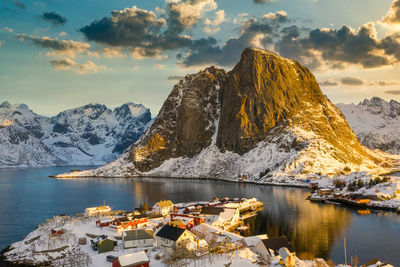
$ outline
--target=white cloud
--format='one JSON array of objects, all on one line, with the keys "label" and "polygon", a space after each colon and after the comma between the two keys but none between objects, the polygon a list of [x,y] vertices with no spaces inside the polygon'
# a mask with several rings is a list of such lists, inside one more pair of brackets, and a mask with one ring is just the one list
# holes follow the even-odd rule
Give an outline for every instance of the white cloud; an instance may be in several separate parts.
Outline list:
[{"label": "white cloud", "polygon": [[157,64],[153,66],[155,67],[154,68],[160,69],[164,69],[166,66],[161,64]]},{"label": "white cloud", "polygon": [[8,27],[4,27],[3,29],[8,32],[10,32],[10,33],[14,31],[12,28]]},{"label": "white cloud", "polygon": [[67,35],[67,33],[63,31],[64,32],[60,32],[59,35],[61,37],[63,37]]},{"label": "white cloud", "polygon": [[117,48],[104,48],[102,52],[103,56],[107,58],[119,58],[126,57],[126,55],[122,53],[122,49],[119,47],[115,47]]},{"label": "white cloud", "polygon": [[209,34],[219,32],[220,30],[219,25],[226,21],[225,12],[224,10],[219,10],[215,12],[215,18],[212,20],[211,20],[207,18],[204,22],[205,26],[206,25],[203,29],[204,32]]},{"label": "white cloud", "polygon": [[85,64],[83,64],[79,65],[79,69],[76,71],[80,74],[92,73],[96,73],[101,70],[107,70],[107,67],[103,65],[96,65],[94,62],[90,61],[89,61]]}]

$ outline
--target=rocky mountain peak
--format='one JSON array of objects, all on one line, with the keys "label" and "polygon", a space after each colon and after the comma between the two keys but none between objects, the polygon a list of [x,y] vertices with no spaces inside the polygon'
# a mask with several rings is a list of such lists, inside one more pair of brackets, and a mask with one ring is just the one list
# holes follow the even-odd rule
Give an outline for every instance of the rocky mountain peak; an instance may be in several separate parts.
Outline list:
[{"label": "rocky mountain peak", "polygon": [[7,109],[11,108],[11,104],[7,101],[4,101],[0,106],[0,108],[7,108]]},{"label": "rocky mountain peak", "polygon": [[389,116],[393,118],[399,116],[400,114],[400,103],[394,100],[387,101],[379,97],[373,97],[370,99],[364,99],[359,105],[372,114],[381,114],[385,116]]}]

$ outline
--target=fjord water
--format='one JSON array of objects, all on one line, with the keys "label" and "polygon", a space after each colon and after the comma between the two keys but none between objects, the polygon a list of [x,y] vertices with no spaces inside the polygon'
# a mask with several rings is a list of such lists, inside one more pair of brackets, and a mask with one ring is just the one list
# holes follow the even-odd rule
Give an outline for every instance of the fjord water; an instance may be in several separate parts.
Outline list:
[{"label": "fjord water", "polygon": [[146,201],[151,204],[161,199],[169,199],[176,203],[194,200],[209,200],[213,197],[255,197],[264,202],[264,208],[258,216],[246,221],[250,228],[246,235],[266,233],[270,236],[287,235],[293,244],[298,256],[302,258],[322,257],[337,262],[344,262],[343,240],[346,236],[348,261],[351,256],[357,255],[362,263],[375,257],[390,262],[396,266],[400,265],[400,215],[381,212],[368,215],[359,215],[357,211],[336,205],[311,203],[305,199],[308,194],[306,189],[233,183],[205,180],[164,179],[157,178],[116,179],[79,179],[59,180],[48,178],[49,175],[65,172],[77,168],[85,168],[81,167],[59,167],[16,169],[0,169],[0,250],[13,242],[20,240],[40,223],[56,214],[70,214],[81,213],[86,207],[100,204],[104,201],[114,209],[131,210]]}]

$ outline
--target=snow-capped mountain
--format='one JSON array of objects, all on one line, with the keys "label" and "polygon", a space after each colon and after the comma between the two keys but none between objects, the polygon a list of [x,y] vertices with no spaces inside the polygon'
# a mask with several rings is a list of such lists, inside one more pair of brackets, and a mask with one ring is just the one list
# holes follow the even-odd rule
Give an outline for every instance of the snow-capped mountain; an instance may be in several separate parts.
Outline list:
[{"label": "snow-capped mountain", "polygon": [[260,182],[269,182],[290,177],[304,177],[359,172],[378,173],[392,168],[394,160],[381,153],[375,152],[361,145],[338,108],[329,101],[322,93],[315,78],[309,70],[295,61],[280,57],[273,53],[259,49],[249,48],[243,52],[240,62],[229,72],[213,67],[208,68],[193,75],[188,75],[177,83],[163,105],[158,116],[146,133],[117,160],[96,170],[60,175],[58,177],[87,176],[125,177],[130,176],[149,176],[236,179],[241,175],[246,175],[250,180]]},{"label": "snow-capped mountain", "polygon": [[361,142],[366,146],[373,149],[379,149],[386,152],[396,154],[400,154],[400,137],[399,133],[400,129],[400,103],[394,100],[386,101],[378,97],[372,97],[374,98],[364,100],[357,105],[353,104],[339,104],[337,105],[345,116],[349,124]]},{"label": "snow-capped mountain", "polygon": [[98,165],[105,164],[115,159],[141,136],[150,124],[151,120],[150,110],[140,104],[128,103],[111,110],[104,105],[96,104],[90,104],[77,108],[64,111],[53,117],[47,117],[36,114],[24,104],[14,105],[5,102],[0,105],[0,167],[14,167],[64,165]]}]

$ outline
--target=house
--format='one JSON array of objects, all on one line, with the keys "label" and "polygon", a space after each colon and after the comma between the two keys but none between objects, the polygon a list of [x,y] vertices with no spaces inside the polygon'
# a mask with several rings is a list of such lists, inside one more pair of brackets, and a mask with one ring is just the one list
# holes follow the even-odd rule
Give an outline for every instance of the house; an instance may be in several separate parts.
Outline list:
[{"label": "house", "polygon": [[150,260],[149,259],[145,251],[139,251],[141,252],[137,252],[123,255],[119,256],[113,260],[112,265],[112,267],[149,267]]},{"label": "house", "polygon": [[86,216],[94,216],[101,215],[107,213],[111,211],[111,208],[108,206],[99,206],[97,207],[90,207],[85,209],[85,212]]},{"label": "house", "polygon": [[254,253],[255,253],[264,260],[268,262],[271,258],[279,255],[279,249],[282,248],[287,248],[292,253],[293,249],[286,237],[282,236],[280,237],[276,237],[265,239],[260,240],[256,245],[254,248]]},{"label": "house", "polygon": [[328,188],[321,188],[323,189],[318,189],[318,195],[321,196],[327,196],[332,194],[333,192],[333,190]]},{"label": "house", "polygon": [[220,207],[202,207],[201,211],[200,212],[200,216],[204,217],[205,218],[205,222],[209,224],[213,224],[219,217],[220,213],[224,212],[224,208]]},{"label": "house", "polygon": [[110,225],[113,221],[112,219],[101,219],[96,221],[96,226],[99,227],[106,227]]},{"label": "house", "polygon": [[136,229],[135,230],[131,230],[125,231],[122,233],[122,239],[123,247],[126,248],[145,247],[149,246],[153,246],[154,240],[154,233],[152,230]]},{"label": "house", "polygon": [[179,214],[174,213],[170,214],[170,221],[168,222],[168,226],[169,225],[186,229],[190,229],[202,223],[204,223],[204,218],[202,217],[186,214]]},{"label": "house", "polygon": [[146,218],[133,218],[123,217],[125,218],[120,218],[114,219],[110,225],[109,226],[111,230],[115,230],[118,233],[122,233],[122,231],[130,230],[136,228],[144,227],[148,223],[148,219]]},{"label": "house", "polygon": [[60,228],[55,228],[51,230],[51,237],[54,237],[59,236],[64,234],[64,229]]},{"label": "house", "polygon": [[284,266],[289,267],[294,267],[295,265],[296,258],[295,253],[291,253],[286,247],[281,247],[278,252],[279,252],[280,257],[284,264]]},{"label": "house", "polygon": [[91,246],[93,250],[97,250],[99,254],[102,253],[106,252],[113,251],[115,246],[117,245],[117,241],[114,238],[105,236],[106,235],[101,235],[103,236],[96,237],[96,238],[91,240]]},{"label": "house", "polygon": [[187,230],[182,228],[174,227],[169,225],[165,225],[156,233],[157,241],[157,246],[163,251],[168,253],[172,253],[178,246],[185,242],[193,242],[196,240],[196,236],[194,234]]},{"label": "house", "polygon": [[164,216],[165,216],[172,212],[174,207],[173,203],[169,200],[163,200],[165,201],[160,201],[155,204],[152,209],[153,213],[160,214],[161,214]]},{"label": "house", "polygon": [[264,234],[260,235],[244,237],[241,241],[244,245],[252,251],[254,252],[254,249],[258,242],[263,239],[267,239],[268,237],[268,235],[267,234]]},{"label": "house", "polygon": [[224,208],[223,212],[220,213],[218,219],[211,225],[219,227],[223,229],[229,228],[231,226],[239,222],[240,217],[240,213],[238,208]]}]

